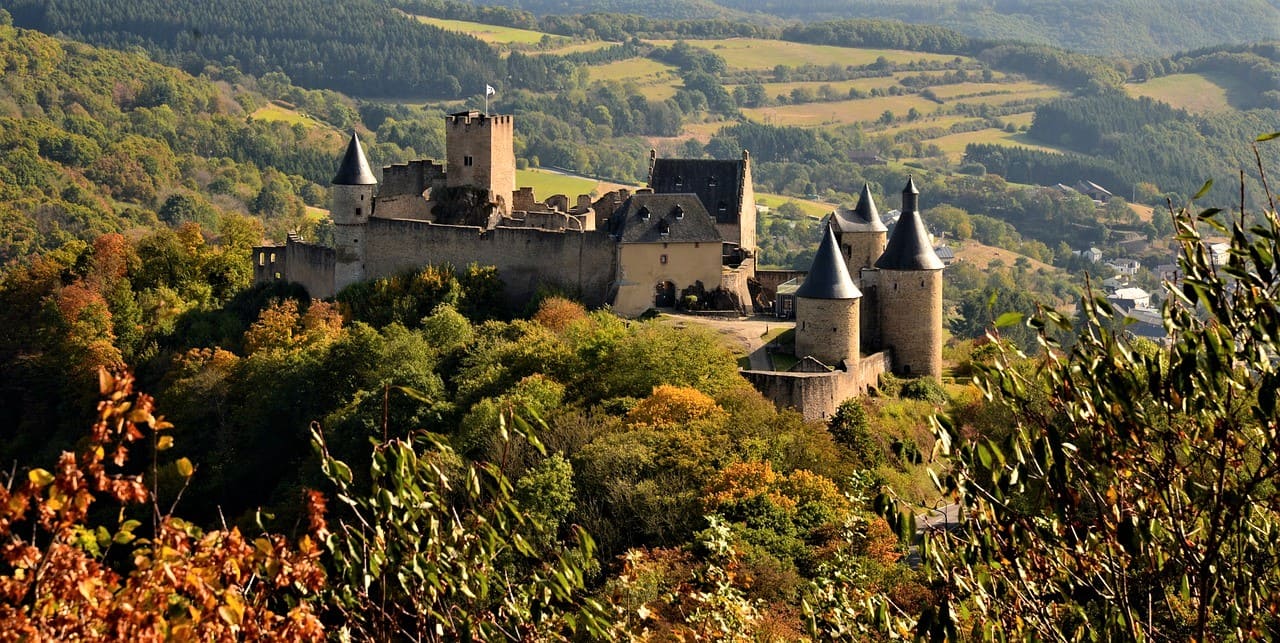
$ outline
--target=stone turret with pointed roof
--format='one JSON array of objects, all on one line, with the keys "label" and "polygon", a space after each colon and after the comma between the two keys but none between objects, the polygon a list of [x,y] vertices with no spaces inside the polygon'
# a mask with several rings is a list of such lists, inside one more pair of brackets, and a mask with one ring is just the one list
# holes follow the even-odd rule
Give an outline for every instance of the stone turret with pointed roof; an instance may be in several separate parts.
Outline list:
[{"label": "stone turret with pointed roof", "polygon": [[345,286],[364,280],[365,276],[366,229],[369,218],[373,213],[377,183],[368,163],[357,135],[353,133],[331,185],[330,215],[334,223],[334,247],[335,251],[334,292],[341,291]]},{"label": "stone turret with pointed roof", "polygon": [[934,251],[918,207],[918,190],[910,177],[902,193],[903,204],[901,216],[883,254],[875,264],[879,271],[879,327],[883,346],[892,351],[895,372],[908,376],[928,375],[941,377],[942,315],[942,272],[944,265]]},{"label": "stone turret with pointed roof", "polygon": [[377,183],[363,150],[357,134],[353,132],[337,172],[331,181],[332,185],[373,185]]},{"label": "stone turret with pointed roof", "polygon": [[903,207],[899,220],[883,254],[875,264],[877,268],[885,270],[941,270],[945,267],[934,251],[930,238],[918,209],[918,190],[915,185],[913,179],[909,178],[907,186],[903,189]]},{"label": "stone turret with pointed roof", "polygon": [[796,292],[796,314],[795,353],[797,358],[812,357],[829,366],[839,367],[847,360],[852,363],[858,361],[860,336],[859,317],[861,293],[850,276],[844,259],[840,254],[833,230],[828,226],[823,229],[823,239],[804,282]]},{"label": "stone turret with pointed roof", "polygon": [[863,269],[871,268],[874,262],[884,251],[886,245],[887,229],[882,221],[868,185],[864,184],[859,200],[853,209],[838,208],[832,212],[828,219],[829,226],[833,229],[851,275],[860,286],[865,286],[860,274]]}]

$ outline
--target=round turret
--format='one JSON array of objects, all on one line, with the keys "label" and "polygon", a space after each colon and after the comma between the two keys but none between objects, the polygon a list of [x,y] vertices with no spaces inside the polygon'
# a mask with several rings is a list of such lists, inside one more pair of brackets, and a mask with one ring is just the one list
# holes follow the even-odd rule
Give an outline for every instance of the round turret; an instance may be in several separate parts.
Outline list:
[{"label": "round turret", "polygon": [[810,356],[829,366],[839,367],[845,360],[856,362],[860,356],[859,302],[861,293],[850,277],[844,260],[841,256],[832,230],[828,226],[824,231],[824,237],[804,282],[796,292],[796,310],[795,355],[799,358]]},{"label": "round turret", "polygon": [[895,373],[908,376],[930,375],[940,378],[942,370],[942,274],[943,264],[934,251],[918,209],[918,191],[910,178],[903,194],[902,214],[882,256],[875,264],[879,270],[880,309],[879,314],[881,338],[884,347],[891,350]]},{"label": "round turret", "polygon": [[366,225],[373,210],[377,184],[363,151],[357,135],[353,133],[337,172],[331,184],[330,215],[334,223],[335,261],[334,292],[339,291],[346,286],[365,279],[365,235]]}]

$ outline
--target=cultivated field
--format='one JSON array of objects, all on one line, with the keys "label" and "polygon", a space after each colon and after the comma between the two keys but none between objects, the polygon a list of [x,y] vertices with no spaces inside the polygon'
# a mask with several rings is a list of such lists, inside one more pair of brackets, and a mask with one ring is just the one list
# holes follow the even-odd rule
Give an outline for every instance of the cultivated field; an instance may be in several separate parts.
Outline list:
[{"label": "cultivated field", "polygon": [[633,82],[641,86],[668,85],[675,86],[680,84],[680,79],[676,75],[676,68],[653,59],[643,58],[629,58],[602,65],[595,65],[589,68],[591,82],[604,81]]},{"label": "cultivated field", "polygon": [[831,212],[835,206],[821,202],[797,199],[793,197],[756,192],[755,197],[757,205],[761,205],[774,209],[788,202],[792,203],[798,207],[807,215],[817,218],[823,217]]},{"label": "cultivated field", "polygon": [[926,142],[937,145],[951,162],[958,162],[962,160],[966,146],[971,143],[998,144],[1002,145],[1023,147],[1046,152],[1057,153],[1056,149],[1040,145],[1031,141],[1025,134],[1017,133],[1010,133],[1003,130],[990,128],[976,131],[952,134],[932,139]]},{"label": "cultivated field", "polygon": [[[774,40],[733,38],[716,40],[687,40],[688,44],[710,50],[724,58],[728,67],[737,69],[758,70],[772,69],[779,65],[793,67],[809,64],[822,65],[860,66],[874,63],[882,56],[891,63],[908,63],[914,61],[951,61],[957,57],[953,56],[884,49],[856,49],[833,46],[804,44]],[[655,39],[654,44],[669,46],[676,41]]]},{"label": "cultivated field", "polygon": [[[977,102],[1008,102],[1014,99],[1053,97],[1062,94],[1059,90],[1044,84],[1028,81],[998,83],[994,82],[968,82],[934,86],[930,88],[935,96],[945,101],[963,100],[970,103]],[[985,99],[995,99],[990,101]]]},{"label": "cultivated field", "polygon": [[913,107],[923,114],[932,113],[939,105],[917,95],[902,95],[850,100],[742,109],[743,114],[750,120],[775,125],[785,125],[809,127],[874,122],[886,111],[891,111],[896,118],[903,118]]},{"label": "cultivated field", "polygon": [[535,199],[542,200],[557,194],[565,194],[571,201],[581,194],[591,194],[599,190],[600,183],[594,179],[562,174],[546,170],[535,169],[517,170],[516,182],[518,187],[533,187]]},{"label": "cultivated field", "polygon": [[424,16],[414,16],[418,21],[447,30],[464,33],[491,44],[507,45],[512,44],[535,45],[541,42],[544,36],[550,38],[553,43],[569,44],[571,40],[562,36],[552,35],[530,30],[465,21],[436,18]]},{"label": "cultivated field", "polygon": [[1175,74],[1154,79],[1145,82],[1126,85],[1126,89],[1131,96],[1145,96],[1194,113],[1210,113],[1229,109],[1228,89],[1202,74]]},{"label": "cultivated field", "polygon": [[[1029,262],[1031,271],[1038,271],[1043,270],[1051,273],[1061,270],[1053,266],[1012,251],[985,245],[973,239],[963,241],[949,240],[948,244],[956,254],[958,260],[971,263],[982,270],[987,269],[992,261],[999,260],[1006,266],[1012,266],[1021,258]],[[925,212],[926,219],[929,213]]]}]

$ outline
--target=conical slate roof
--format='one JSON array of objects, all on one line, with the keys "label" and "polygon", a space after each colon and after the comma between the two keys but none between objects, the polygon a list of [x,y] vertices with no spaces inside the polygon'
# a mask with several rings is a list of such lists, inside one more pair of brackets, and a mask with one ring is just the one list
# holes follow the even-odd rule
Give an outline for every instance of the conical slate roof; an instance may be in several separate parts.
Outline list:
[{"label": "conical slate roof", "polygon": [[861,293],[850,277],[846,264],[838,249],[837,241],[830,227],[826,227],[823,239],[804,282],[795,293],[798,298],[821,299],[852,299],[862,297]]},{"label": "conical slate roof", "polygon": [[376,185],[376,180],[371,170],[363,151],[357,135],[353,132],[352,136],[338,170],[331,183],[335,185]]},{"label": "conical slate roof", "polygon": [[875,263],[876,268],[891,270],[942,270],[944,265],[934,252],[922,218],[918,211],[916,198],[919,192],[911,178],[903,191],[903,211],[882,255]]},{"label": "conical slate roof", "polygon": [[883,232],[888,231],[881,219],[868,185],[864,183],[861,195],[855,208],[851,210],[841,207],[833,211],[832,221],[840,232]]}]

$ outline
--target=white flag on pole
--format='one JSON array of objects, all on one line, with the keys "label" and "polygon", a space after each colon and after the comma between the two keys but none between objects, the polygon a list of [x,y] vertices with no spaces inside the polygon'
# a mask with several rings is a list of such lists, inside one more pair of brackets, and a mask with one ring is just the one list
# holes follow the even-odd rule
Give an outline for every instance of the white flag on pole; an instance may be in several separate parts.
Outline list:
[{"label": "white flag on pole", "polygon": [[491,96],[496,95],[496,89],[490,85],[486,84],[485,89],[485,94],[487,98]]}]

